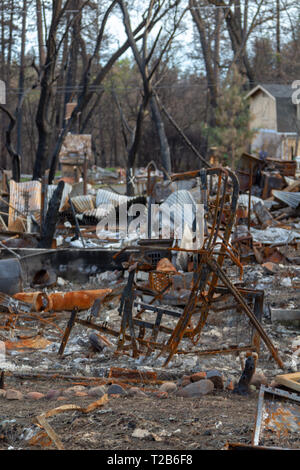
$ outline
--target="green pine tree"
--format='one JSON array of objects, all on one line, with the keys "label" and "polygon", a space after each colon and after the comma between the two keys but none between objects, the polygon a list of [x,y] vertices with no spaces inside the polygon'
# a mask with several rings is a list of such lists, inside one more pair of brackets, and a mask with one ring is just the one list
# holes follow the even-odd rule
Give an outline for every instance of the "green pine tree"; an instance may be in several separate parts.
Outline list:
[{"label": "green pine tree", "polygon": [[243,87],[244,81],[236,66],[233,66],[226,78],[220,90],[220,95],[218,101],[218,106],[216,110],[216,127],[208,129],[209,145],[217,148],[217,154],[221,163],[235,169],[236,164],[242,153],[246,151],[255,132],[249,128],[250,114],[248,101],[244,99],[245,91]]}]

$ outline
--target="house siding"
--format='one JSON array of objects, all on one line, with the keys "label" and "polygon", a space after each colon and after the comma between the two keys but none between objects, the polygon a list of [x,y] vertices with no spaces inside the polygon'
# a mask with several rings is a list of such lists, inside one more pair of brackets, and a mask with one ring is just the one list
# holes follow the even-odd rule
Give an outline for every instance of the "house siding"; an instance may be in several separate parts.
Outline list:
[{"label": "house siding", "polygon": [[250,126],[251,129],[268,129],[277,131],[277,120],[276,101],[261,91],[259,91],[253,96],[251,96],[250,103],[250,113],[251,117]]}]

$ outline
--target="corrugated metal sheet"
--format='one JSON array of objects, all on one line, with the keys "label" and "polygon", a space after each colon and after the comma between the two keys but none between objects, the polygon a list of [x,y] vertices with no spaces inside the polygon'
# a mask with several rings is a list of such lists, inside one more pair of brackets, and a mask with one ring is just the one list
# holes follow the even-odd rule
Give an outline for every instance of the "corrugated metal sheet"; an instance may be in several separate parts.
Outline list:
[{"label": "corrugated metal sheet", "polygon": [[38,223],[40,222],[41,210],[41,182],[37,181],[30,181],[26,182],[18,183],[10,179],[10,201],[9,213],[8,226],[9,230],[14,230],[14,224],[18,218],[23,216],[24,221],[26,226],[26,219],[28,215],[33,215]]},{"label": "corrugated metal sheet", "polygon": [[82,213],[95,209],[95,197],[90,195],[84,195],[80,196],[77,196],[73,198],[71,198],[73,204],[77,212]]},{"label": "corrugated metal sheet", "polygon": [[273,189],[272,193],[274,197],[282,202],[295,209],[299,206],[300,202],[300,192],[291,192],[274,190]]},{"label": "corrugated metal sheet", "polygon": [[97,193],[96,200],[96,206],[97,208],[101,206],[102,205],[112,205],[116,207],[132,199],[135,199],[132,197],[128,197],[124,195],[120,195],[107,190],[99,189]]}]

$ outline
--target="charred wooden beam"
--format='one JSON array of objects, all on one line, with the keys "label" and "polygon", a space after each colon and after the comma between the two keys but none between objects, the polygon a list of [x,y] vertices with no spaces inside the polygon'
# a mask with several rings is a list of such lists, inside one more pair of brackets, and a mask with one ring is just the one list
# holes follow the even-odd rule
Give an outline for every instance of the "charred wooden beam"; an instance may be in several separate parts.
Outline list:
[{"label": "charred wooden beam", "polygon": [[54,235],[56,229],[56,225],[58,220],[58,213],[60,205],[62,195],[64,188],[64,182],[60,181],[57,186],[50,201],[47,213],[42,228],[40,241],[37,248],[51,248]]}]

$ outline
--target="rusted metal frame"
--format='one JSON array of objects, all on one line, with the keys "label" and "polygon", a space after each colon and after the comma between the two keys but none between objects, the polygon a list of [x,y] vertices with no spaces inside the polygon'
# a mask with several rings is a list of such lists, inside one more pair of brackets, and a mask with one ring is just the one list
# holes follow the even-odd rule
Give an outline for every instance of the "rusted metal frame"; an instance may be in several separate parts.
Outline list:
[{"label": "rusted metal frame", "polygon": [[228,176],[226,173],[223,183],[223,195],[221,201],[220,207],[219,208],[217,204],[216,211],[217,214],[218,212],[217,230],[215,230],[214,238],[213,241],[212,245],[215,246],[217,238],[219,235],[220,226],[222,221],[222,216],[225,212],[226,213],[225,207],[227,186],[228,180]]},{"label": "rusted metal frame", "polygon": [[203,350],[195,349],[188,351],[189,350],[184,350],[178,349],[175,354],[182,354],[186,355],[191,354],[199,356],[213,355],[220,354],[231,354],[239,352],[246,352],[251,351],[256,352],[256,348],[253,345],[249,344],[251,345],[241,346],[242,347],[236,346],[232,346],[229,348],[224,349],[220,348],[220,349]]},{"label": "rusted metal frame", "polygon": [[210,308],[212,302],[210,301],[213,299],[209,299],[207,295],[204,298],[205,301],[203,303],[199,320],[193,331],[191,335],[191,340],[193,344],[194,345],[195,345],[199,342],[202,331],[205,324],[206,323]]},{"label": "rusted metal frame", "polygon": [[[221,222],[222,213],[225,211],[224,206],[226,194],[227,183],[229,176],[232,182],[233,188],[230,211],[231,216],[230,219],[226,225],[226,228],[224,238],[227,244],[229,240],[234,220],[238,198],[239,189],[239,185],[238,180],[236,176],[232,171],[228,169],[218,168],[210,168],[205,170],[200,170],[199,174],[202,179],[202,185],[207,188],[205,181],[207,180],[207,176],[219,175],[220,176],[223,174],[225,178],[223,190],[222,203],[221,210],[219,210],[219,207],[216,207],[216,212],[220,211],[219,212],[219,222]],[[215,231],[215,235],[214,239],[216,240],[219,231],[220,223],[218,225],[218,230],[213,230]],[[208,205],[206,205],[206,209],[208,212]],[[220,189],[220,185],[219,183],[218,192]],[[206,197],[204,193],[204,201]]]},{"label": "rusted metal frame", "polygon": [[187,304],[184,309],[183,313],[174,329],[172,334],[161,352],[158,357],[165,352],[170,352],[164,364],[165,367],[168,364],[175,353],[177,349],[179,343],[183,337],[186,329],[189,324],[196,305],[199,292],[202,292],[207,282],[207,278],[211,270],[207,269],[207,265],[200,265],[199,270],[195,284],[192,290]]},{"label": "rusted metal frame", "polygon": [[71,313],[66,329],[64,333],[60,347],[58,353],[59,356],[62,356],[63,354],[70,335],[72,329],[75,323],[77,312],[77,310],[76,309],[71,312]]},{"label": "rusted metal frame", "polygon": [[[253,294],[254,298],[254,302],[253,311],[254,315],[258,320],[260,323],[262,320],[263,313],[264,295],[264,291],[258,291]],[[256,349],[257,355],[258,353],[259,355],[261,338],[259,332],[258,332],[255,327],[254,330],[252,334],[252,342]],[[247,294],[250,295],[252,294]]]},{"label": "rusted metal frame", "polygon": [[235,303],[236,304],[232,304],[221,307],[215,308],[211,308],[209,309],[215,313],[228,311],[226,310],[232,310],[236,308],[237,304]]},{"label": "rusted metal frame", "polygon": [[222,242],[223,243],[219,243],[215,244],[218,245],[220,244],[223,249],[226,250],[223,252],[222,250],[219,254],[225,255],[223,256],[229,255],[229,256],[231,260],[240,270],[240,279],[242,278],[243,272],[243,266],[240,261],[239,257],[236,257],[232,251]]},{"label": "rusted metal frame", "polygon": [[[210,228],[210,234],[208,239],[204,245],[203,245],[206,250],[209,250],[211,246],[214,234],[218,216],[218,209],[216,209],[214,215],[214,219]],[[208,215],[208,197],[207,174],[206,171],[201,179],[201,181],[204,190],[203,195],[205,198],[204,209],[206,214]],[[221,187],[222,176],[220,172],[219,172],[218,176],[219,180],[218,181],[217,202],[219,203],[220,199],[220,195]],[[208,226],[208,222],[206,217],[205,222]],[[202,177],[202,173],[201,171],[201,175]],[[217,203],[216,206],[218,207]]]},{"label": "rusted metal frame", "polygon": [[[194,288],[199,284],[201,275],[198,275],[195,281],[195,285],[187,305],[173,333],[166,346],[166,349],[171,350],[170,354],[165,365],[169,362],[175,351],[179,343],[184,335],[184,331],[190,322],[191,316],[195,308],[195,304],[196,300],[194,296],[198,296],[203,293],[204,287],[208,280],[210,271],[204,275],[205,281],[200,283],[199,290]],[[238,183],[234,174],[225,170],[221,170],[226,176],[226,182],[227,180],[227,175],[230,175],[233,181],[233,185],[234,189],[231,204],[231,214],[230,219],[226,227],[224,236],[225,242],[228,241],[230,236],[234,219],[238,195]],[[207,173],[215,174],[216,170],[214,169],[209,169],[204,172],[201,170],[200,175],[202,183],[203,193],[203,201],[207,206],[206,197],[206,177]],[[213,275],[210,287],[208,300],[212,299],[215,287],[218,280],[218,275]],[[208,314],[209,306],[209,301],[205,306],[204,304],[202,317],[204,325]],[[218,254],[218,263],[222,264],[224,260],[225,254]],[[219,220],[221,221],[222,212],[219,215]],[[205,259],[199,261],[205,264]],[[205,258],[210,255],[206,252]],[[225,191],[224,193],[224,200],[225,198]],[[217,173],[220,171],[218,168]]]},{"label": "rusted metal frame", "polygon": [[296,402],[300,403],[300,396],[295,393],[291,393],[284,390],[277,389],[261,385],[258,400],[257,410],[256,413],[255,426],[252,438],[252,446],[258,446],[261,432],[263,416],[263,405],[266,392],[272,395],[276,395],[280,397],[285,398],[296,401]]},{"label": "rusted metal frame", "polygon": [[[253,312],[258,321],[261,322],[262,317],[263,313],[264,291],[260,290],[249,289],[237,287],[238,291],[245,297],[250,299],[253,301],[254,299]],[[254,329],[252,339],[252,344],[255,348],[256,352],[259,353],[260,347],[260,335],[255,327]],[[217,308],[211,308],[211,310],[215,312],[228,310],[232,308],[236,308],[238,304],[234,304],[221,308],[223,307]],[[221,293],[224,292],[224,297],[231,295],[227,287],[217,286],[216,291]],[[222,297],[216,300],[221,302]]]},{"label": "rusted metal frame", "polygon": [[[179,343],[184,335],[186,329],[190,322],[191,317],[195,309],[195,305],[198,297],[203,291],[211,271],[207,263],[205,263],[206,259],[209,254],[204,250],[202,250],[204,260],[200,261],[205,264],[200,265],[200,271],[196,279],[196,282],[192,290],[188,303],[181,316],[167,343],[162,347],[162,352],[169,351],[170,353],[165,365],[168,363],[175,352]],[[235,175],[230,172],[222,170],[226,175],[230,173],[230,175],[234,183],[234,188],[231,203],[231,215],[226,227],[224,238],[225,243],[228,242],[232,228],[235,212],[232,208],[236,208],[238,193],[238,184]],[[204,184],[202,184],[202,190],[203,200],[207,210],[206,194],[205,190],[206,173],[200,171],[196,176],[200,175]],[[213,273],[213,278],[210,286],[211,300],[213,296],[213,291],[216,286],[218,279],[217,275]],[[121,330],[120,335],[124,334],[127,324],[127,319],[123,320],[125,316],[123,311]],[[224,260],[225,254],[218,254],[218,261],[221,265]],[[131,336],[134,335],[133,326],[131,324]],[[221,221],[222,214],[219,214],[219,220]],[[224,200],[225,198],[226,191],[224,191]],[[132,307],[131,309],[131,319],[132,317]],[[143,327],[146,325],[143,322]]]},{"label": "rusted metal frame", "polygon": [[172,316],[179,318],[181,317],[181,313],[173,310],[167,309],[163,307],[155,306],[148,304],[138,302],[134,302],[134,306],[138,306],[140,305],[146,310],[150,310],[157,313],[160,313]]},{"label": "rusted metal frame", "polygon": [[[151,171],[157,171],[157,167],[154,161],[152,161],[148,163],[147,168],[147,195],[149,196],[153,194],[153,191],[156,184],[156,176],[151,186],[150,182],[151,184]],[[151,166],[152,166],[152,170],[151,170]]]},{"label": "rusted metal frame", "polygon": [[[120,311],[122,311],[122,316],[120,333],[119,342],[117,350],[124,348],[124,339],[125,341],[124,333],[128,324],[130,331],[130,336],[133,349],[133,354],[135,358],[138,354],[136,343],[136,339],[141,344],[150,344],[149,340],[145,340],[145,343],[141,341],[144,337],[146,332],[146,328],[151,329],[154,331],[155,327],[158,328],[158,331],[163,331],[170,334],[171,330],[168,329],[160,325],[161,322],[153,324],[139,319],[143,311],[145,311],[144,305],[146,307],[150,307],[146,304],[143,304],[142,311],[140,312],[133,319],[132,314],[133,300],[135,293],[133,289],[134,277],[134,272],[132,272],[132,279],[130,279],[126,288],[127,290],[127,301],[125,297],[123,297],[121,304],[124,305],[120,307]],[[163,293],[169,288],[171,284],[167,284],[169,285],[164,289],[150,302],[154,302],[156,298],[160,298]],[[135,338],[134,326],[139,326],[140,328],[139,334],[138,338]],[[165,312],[157,312],[157,319]],[[155,339],[151,338],[151,343],[155,344]],[[129,293],[130,288],[129,285],[131,285],[133,290]],[[129,306],[129,296],[130,298],[131,306]]]},{"label": "rusted metal frame", "polygon": [[[211,231],[209,240],[207,243],[206,248],[209,249],[215,245],[218,234],[220,227],[224,206],[226,193],[228,176],[225,174],[225,179],[223,187],[223,192],[221,201],[221,205],[220,202],[221,193],[222,185],[222,173],[218,171],[218,179],[219,177],[218,185],[217,200],[216,198],[215,208],[214,219],[210,231]],[[212,173],[210,176],[212,177]],[[217,172],[214,173],[217,174]]]},{"label": "rusted metal frame", "polygon": [[259,393],[257,409],[256,413],[255,426],[255,427],[252,438],[252,445],[258,445],[259,441],[260,431],[261,433],[262,419],[263,403],[264,397],[264,393],[265,391],[264,386],[261,386]]},{"label": "rusted metal frame", "polygon": [[231,282],[227,277],[223,271],[215,260],[208,259],[207,262],[211,268],[218,276],[223,283],[230,291],[249,318],[251,322],[257,330],[271,353],[274,359],[282,369],[284,369],[284,365],[279,356],[278,353],[270,339],[260,323],[255,316],[251,311],[238,290]]},{"label": "rusted metal frame", "polygon": [[171,334],[173,330],[169,328],[162,326],[161,323],[163,315],[169,315],[179,318],[181,315],[181,313],[160,307],[149,305],[151,304],[146,304],[138,302],[134,302],[134,306],[142,306],[143,311],[150,310],[157,313],[155,323],[146,322],[144,321],[136,320],[136,318],[132,321],[136,324],[152,330],[152,334],[149,340],[149,344],[148,349],[146,353],[147,358],[153,350],[151,345],[155,345],[156,343],[157,336],[160,331],[164,332],[168,334]]},{"label": "rusted metal frame", "polygon": [[[133,324],[142,328],[154,330],[156,324],[142,320],[133,319]],[[172,330],[167,328],[160,325],[158,325],[158,330],[164,332],[168,333],[172,332]],[[139,338],[143,338],[144,337],[139,336]],[[162,313],[157,314],[160,315],[162,315]]]},{"label": "rusted metal frame", "polygon": [[[226,225],[225,232],[223,236],[223,242],[225,247],[229,241],[234,221],[238,199],[239,187],[238,181],[236,175],[232,172],[230,170],[226,170],[226,174],[230,177],[232,182],[233,188],[231,199],[230,209],[231,213],[229,220]],[[210,285],[209,291],[206,300],[207,300],[207,304],[203,306],[203,309],[201,313],[201,317],[197,326],[195,330],[195,336],[197,334],[199,339],[202,330],[207,318],[209,311],[209,306],[212,300],[218,280],[218,275],[213,269],[214,273]],[[216,262],[220,269],[223,264],[225,257],[225,253],[219,253]],[[213,169],[208,169],[207,173],[215,171]]]},{"label": "rusted metal frame", "polygon": [[[168,284],[163,290],[156,294],[155,294],[153,290],[152,295],[153,293],[154,297],[150,302],[149,304],[151,305],[152,304],[157,300],[160,300],[163,294],[170,288],[172,284],[170,283],[168,283]],[[143,307],[142,310],[138,312],[135,318],[140,318],[141,314],[144,313],[145,309]],[[135,290],[135,294],[136,294],[138,290],[141,290],[138,286]]]},{"label": "rusted metal frame", "polygon": [[[117,331],[107,327],[106,326],[98,325],[87,320],[79,319],[81,318],[76,318],[75,321],[76,324],[79,324],[88,328],[94,329],[103,333],[104,333],[108,334],[117,338],[119,337],[120,331]],[[125,339],[126,339],[130,340],[130,336],[125,334]]]},{"label": "rusted metal frame", "polygon": [[122,315],[120,331],[118,341],[117,351],[119,351],[123,348],[125,339],[125,332],[128,325],[130,332],[131,341],[133,352],[133,357],[138,357],[138,352],[135,335],[132,315],[133,303],[134,299],[133,290],[133,286],[134,278],[136,270],[132,269],[129,273],[128,282],[124,290],[122,295],[121,302],[119,310],[120,315]]},{"label": "rusted metal frame", "polygon": [[195,171],[190,171],[186,172],[178,173],[171,174],[170,177],[172,181],[178,181],[193,178],[199,177],[200,171],[201,170],[193,170]]},{"label": "rusted metal frame", "polygon": [[[227,222],[223,239],[224,247],[228,243],[231,234],[235,216],[237,203],[238,201],[239,186],[237,178],[235,174],[229,170],[225,170],[229,177],[232,179],[233,189],[231,200],[231,214],[228,222]],[[218,276],[215,271],[212,278],[207,299],[208,304],[210,304],[214,294],[218,279]],[[197,329],[195,330],[195,334],[200,334],[203,327],[206,321],[208,314],[208,308],[204,307],[202,314],[202,318]],[[225,253],[219,253],[217,260],[217,264],[221,267],[223,264],[225,256]],[[208,169],[207,172],[213,172],[213,169]]]},{"label": "rusted metal frame", "polygon": [[[146,333],[146,329],[143,325],[139,325],[140,329],[139,330],[138,339],[143,339]],[[135,325],[135,321],[137,320],[133,320],[133,321]]]},{"label": "rusted metal frame", "polygon": [[[157,337],[160,330],[160,325],[162,320],[163,312],[157,312],[157,315],[154,327],[153,326],[152,334],[150,340],[151,341],[156,343],[157,341]],[[149,357],[153,349],[149,344],[148,348],[146,352],[146,357]]]},{"label": "rusted metal frame", "polygon": [[[238,200],[239,192],[239,186],[237,178],[235,174],[229,170],[226,170],[231,180],[233,188],[231,198],[230,211],[230,215],[229,219],[226,223],[225,231],[223,237],[223,242],[226,247],[228,245],[234,222]],[[218,266],[222,266],[224,259],[225,255],[220,253],[217,260]]]},{"label": "rusted metal frame", "polygon": [[[75,323],[98,331],[112,336],[116,338],[119,338],[120,332],[107,327],[95,324],[86,320],[81,320],[83,319],[76,318]],[[142,338],[136,337],[136,341],[142,345],[148,347],[149,343],[149,340],[146,340]],[[131,341],[131,335],[125,333],[124,336],[124,340]],[[155,343],[156,349],[162,349],[163,345],[159,345],[158,343]],[[117,350],[115,353],[117,354],[121,352]],[[162,326],[159,328],[163,328]]]}]

